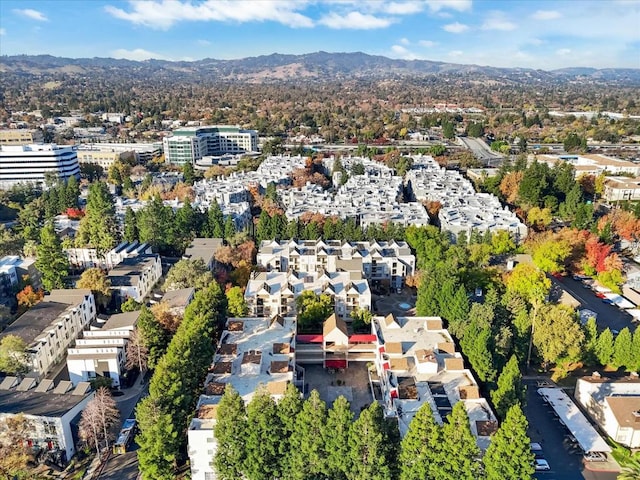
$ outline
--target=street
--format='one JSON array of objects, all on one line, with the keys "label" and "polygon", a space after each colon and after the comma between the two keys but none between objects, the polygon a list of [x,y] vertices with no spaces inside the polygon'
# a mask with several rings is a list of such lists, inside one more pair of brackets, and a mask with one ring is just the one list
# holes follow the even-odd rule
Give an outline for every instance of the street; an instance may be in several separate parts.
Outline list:
[{"label": "street", "polygon": [[633,317],[621,309],[613,305],[605,303],[599,298],[595,294],[591,289],[585,287],[582,282],[575,280],[571,277],[560,277],[548,276],[553,284],[559,286],[565,290],[581,303],[581,308],[585,308],[597,313],[596,321],[599,328],[603,330],[608,327],[613,330],[619,331],[625,327],[629,327],[632,332],[636,330],[636,325],[632,323]]},{"label": "street", "polygon": [[492,151],[491,151],[487,144],[478,139],[469,137],[459,137],[460,140],[467,149],[471,150],[474,155],[488,167],[499,167],[504,157]]}]

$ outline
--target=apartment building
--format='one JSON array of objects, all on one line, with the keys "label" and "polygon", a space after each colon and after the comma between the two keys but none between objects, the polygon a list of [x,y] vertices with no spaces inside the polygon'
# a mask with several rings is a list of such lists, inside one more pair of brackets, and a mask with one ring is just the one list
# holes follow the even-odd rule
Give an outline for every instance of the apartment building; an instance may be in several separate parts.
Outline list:
[{"label": "apartment building", "polygon": [[359,272],[372,284],[382,284],[394,290],[403,287],[405,277],[415,274],[415,258],[408,244],[403,241],[342,242],[337,240],[317,241],[292,240],[274,241],[266,240],[261,243],[257,255],[257,265],[269,271],[286,272],[290,271],[303,272],[336,272],[340,271]]},{"label": "apartment building", "polygon": [[192,480],[213,480],[217,478],[213,465],[213,460],[216,449],[216,440],[214,436],[217,408],[227,384],[232,385],[246,403],[249,403],[259,388],[265,388],[276,401],[282,398],[289,383],[297,383],[295,331],[296,327],[295,318],[276,316],[272,318],[228,318],[205,383],[204,393],[199,398],[195,415],[188,428],[188,452],[190,459]]},{"label": "apartment building", "polygon": [[136,162],[144,164],[152,160],[161,156],[163,152],[163,145],[161,142],[145,143],[118,143],[101,142],[97,143],[83,143],[78,146],[78,153],[79,159],[82,163],[81,152],[100,152],[118,154],[123,154],[134,155]]},{"label": "apartment building", "polygon": [[173,131],[172,135],[164,138],[163,143],[166,161],[170,163],[183,164],[188,162],[194,163],[200,160],[205,156],[216,156],[226,154],[238,154],[258,151],[258,135],[256,130],[246,130],[236,126],[219,126],[184,127]]},{"label": "apartment building", "polygon": [[19,183],[32,183],[42,186],[45,182],[45,175],[51,175],[65,181],[72,176],[79,179],[80,175],[77,154],[73,147],[61,147],[54,144],[31,144],[27,145],[0,145],[0,189],[7,189]]},{"label": "apartment building", "polygon": [[113,268],[125,259],[153,253],[150,245],[146,243],[135,242],[121,242],[118,246],[103,255],[99,255],[96,249],[90,248],[69,248],[64,250],[70,265],[73,268],[82,270],[95,267],[102,268]]},{"label": "apartment building", "polygon": [[607,433],[612,440],[633,449],[640,448],[640,379],[637,373],[633,372],[629,375],[624,377],[612,378],[605,377],[595,371],[592,375],[579,378],[576,385],[575,398],[598,426]]},{"label": "apartment building", "polygon": [[80,383],[74,389],[70,381],[60,381],[56,386],[52,380],[43,380],[38,384],[34,378],[24,378],[21,382],[18,378],[11,376],[6,376],[0,384],[0,419],[10,419],[22,414],[28,428],[28,446],[39,447],[45,452],[47,459],[64,466],[76,454],[77,426],[81,413],[95,394],[88,383]]},{"label": "apartment building", "polygon": [[616,177],[606,177],[604,187],[602,198],[610,202],[621,201],[636,201],[640,200],[640,178]]},{"label": "apartment building", "polygon": [[107,276],[111,283],[111,289],[114,290],[120,301],[125,302],[128,298],[132,298],[137,302],[142,303],[145,298],[151,291],[162,275],[162,268],[159,255],[155,254],[144,254],[130,258],[126,258],[109,271]]},{"label": "apartment building", "polygon": [[39,143],[43,143],[43,132],[39,129],[2,129],[0,132],[0,145],[26,145]]},{"label": "apartment building", "polygon": [[335,313],[343,319],[349,318],[352,311],[358,309],[371,310],[371,291],[367,280],[363,278],[361,272],[323,272],[254,272],[246,287],[245,296],[250,316],[263,317],[269,317],[275,315],[294,315],[296,310],[295,299],[304,291],[314,291],[317,295],[326,294],[332,298]]},{"label": "apartment building", "polygon": [[385,317],[374,317],[371,324],[371,332],[375,340],[375,376],[372,381],[379,384],[386,416],[397,419],[401,435],[405,436],[411,421],[419,409],[425,402],[429,404],[437,422],[442,424],[456,403],[462,401],[469,416],[471,429],[481,450],[486,450],[490,442],[490,435],[496,431],[498,423],[487,401],[481,397],[478,385],[470,370],[464,366],[464,361],[448,331],[444,328],[440,317],[395,317],[391,313]]},{"label": "apartment building", "polygon": [[136,325],[141,311],[135,311],[111,315],[103,320],[99,319],[76,340],[74,348],[69,348],[67,352],[67,366],[70,380],[73,385],[92,380],[98,377],[112,378],[112,387],[120,387],[122,383],[122,376],[126,371],[126,350],[129,338]]},{"label": "apartment building", "polygon": [[552,167],[559,163],[564,162],[572,164],[574,168],[576,178],[583,174],[598,175],[602,173],[615,174],[629,174],[635,176],[640,176],[640,165],[632,162],[600,154],[580,154],[548,155],[530,155],[529,160],[547,164]]},{"label": "apartment building", "polygon": [[215,255],[218,249],[222,248],[224,244],[223,239],[219,238],[194,238],[190,245],[186,249],[182,259],[198,260],[202,260],[209,270],[213,271],[216,265]]},{"label": "apartment building", "polygon": [[98,165],[106,171],[115,163],[122,161],[122,157],[126,157],[126,153],[117,152],[78,148],[77,152],[79,164],[84,164],[89,163]]},{"label": "apartment building", "polygon": [[88,328],[91,323],[96,317],[96,309],[94,297],[90,289],[79,289],[63,290],[52,290],[43,301],[32,307],[1,333],[0,338],[10,335],[18,336],[26,343],[31,365],[31,371],[35,377],[42,378],[49,372],[51,368],[63,359],[68,348],[83,331]]}]

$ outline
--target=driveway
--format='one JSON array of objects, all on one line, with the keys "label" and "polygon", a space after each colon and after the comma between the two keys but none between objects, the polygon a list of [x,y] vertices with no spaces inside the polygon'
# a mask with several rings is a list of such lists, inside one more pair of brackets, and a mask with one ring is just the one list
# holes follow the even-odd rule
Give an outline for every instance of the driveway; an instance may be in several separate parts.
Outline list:
[{"label": "driveway", "polygon": [[581,308],[585,308],[594,311],[597,315],[596,321],[599,328],[603,330],[609,327],[610,329],[619,331],[626,326],[633,332],[637,328],[632,322],[632,316],[615,306],[605,303],[595,295],[594,291],[589,288],[586,288],[582,282],[575,280],[571,277],[559,277],[549,276],[554,285],[557,285],[564,289],[581,303]]}]

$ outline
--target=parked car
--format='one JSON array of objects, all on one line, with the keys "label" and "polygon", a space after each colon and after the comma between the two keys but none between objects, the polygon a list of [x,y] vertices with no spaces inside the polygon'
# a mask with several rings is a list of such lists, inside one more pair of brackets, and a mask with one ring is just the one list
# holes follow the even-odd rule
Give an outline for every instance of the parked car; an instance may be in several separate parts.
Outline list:
[{"label": "parked car", "polygon": [[546,471],[550,470],[550,467],[547,461],[543,459],[535,459],[534,462],[534,466],[536,471]]},{"label": "parked car", "polygon": [[542,451],[542,446],[538,443],[532,442],[531,444],[530,442],[530,447],[533,452],[540,451]]},{"label": "parked car", "polygon": [[584,460],[590,462],[603,462],[607,461],[607,458],[605,453],[599,452],[586,452],[583,456]]}]

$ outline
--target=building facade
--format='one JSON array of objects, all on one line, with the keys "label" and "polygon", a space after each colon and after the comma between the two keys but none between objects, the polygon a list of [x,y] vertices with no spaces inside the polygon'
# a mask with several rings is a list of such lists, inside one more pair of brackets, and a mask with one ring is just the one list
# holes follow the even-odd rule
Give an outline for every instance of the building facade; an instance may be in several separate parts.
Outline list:
[{"label": "building facade", "polygon": [[43,142],[43,132],[39,129],[4,129],[0,131],[0,145],[26,145],[39,143]]},{"label": "building facade", "polygon": [[32,183],[42,186],[45,182],[45,176],[50,175],[65,181],[72,176],[80,179],[80,174],[77,153],[73,147],[61,147],[54,144],[31,144],[27,145],[0,145],[0,189],[7,189],[19,183]]},{"label": "building facade", "polygon": [[107,276],[111,282],[111,288],[116,294],[122,302],[132,297],[136,302],[142,303],[144,299],[151,291],[162,275],[162,268],[159,255],[155,254],[144,254],[136,257],[126,258],[113,268],[109,272]]},{"label": "building facade", "polygon": [[163,139],[163,144],[166,161],[170,163],[183,164],[188,162],[194,163],[200,160],[205,156],[214,156],[226,154],[239,154],[258,151],[258,131],[242,129],[236,126],[202,126],[200,127],[186,127],[175,130],[172,135]]}]

